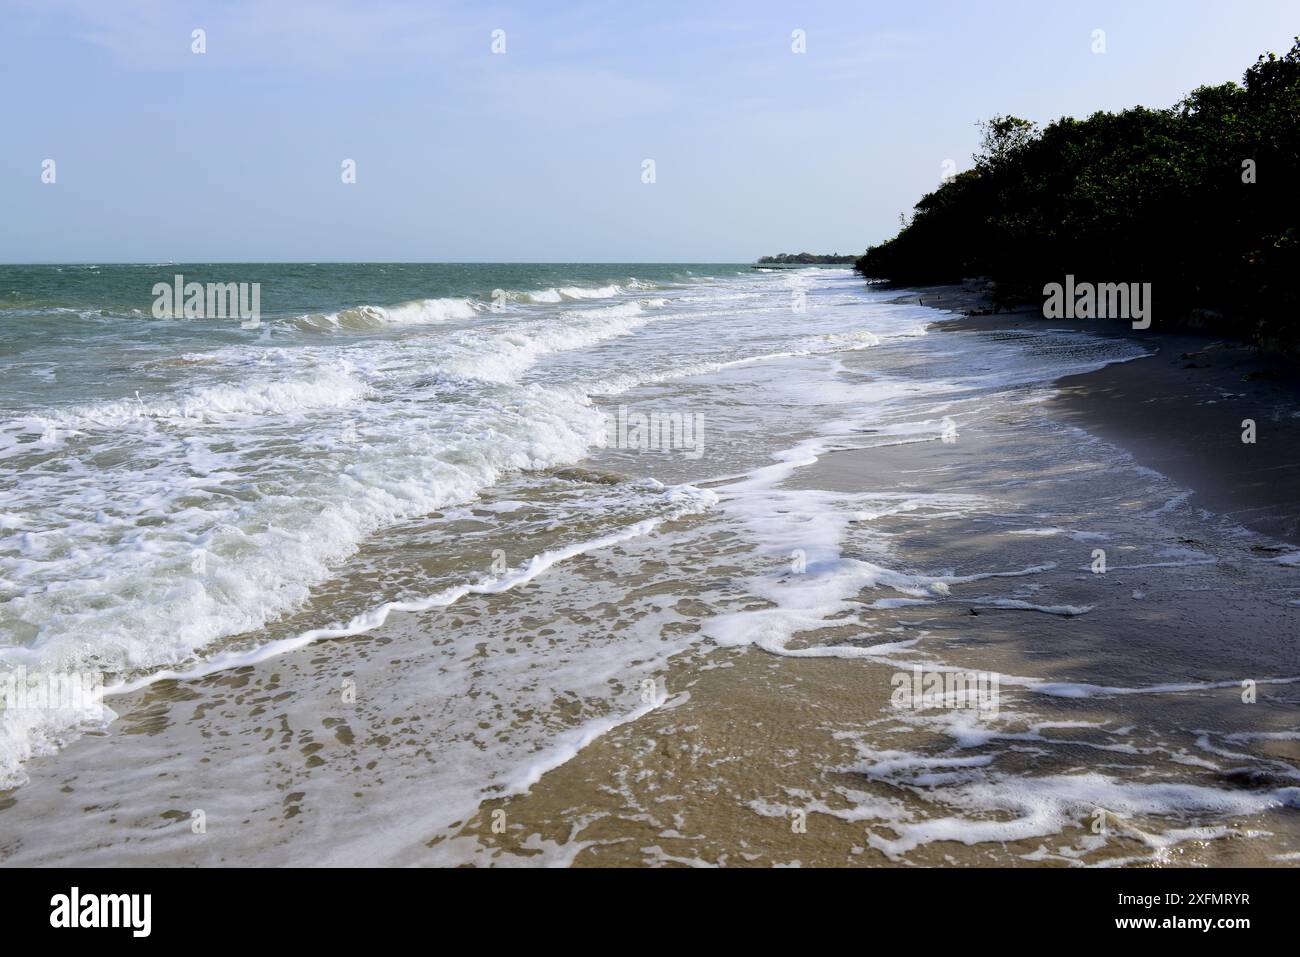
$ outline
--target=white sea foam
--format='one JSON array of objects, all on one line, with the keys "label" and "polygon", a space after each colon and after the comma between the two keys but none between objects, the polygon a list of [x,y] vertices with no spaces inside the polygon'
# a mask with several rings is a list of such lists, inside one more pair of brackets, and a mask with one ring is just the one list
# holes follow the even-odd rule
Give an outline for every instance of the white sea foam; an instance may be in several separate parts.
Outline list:
[{"label": "white sea foam", "polygon": [[[1154,835],[1139,826],[1123,827],[1126,819],[1151,817],[1180,819],[1200,815],[1242,817],[1273,808],[1300,806],[1300,788],[1286,788],[1262,792],[1233,791],[1181,783],[1146,783],[1125,781],[1099,773],[1019,776],[1014,779],[1001,775],[943,788],[940,802],[972,812],[917,821],[893,820],[887,824],[894,837],[875,827],[868,838],[869,844],[896,860],[922,845],[938,841],[952,841],[968,844],[1015,841],[1050,836],[1070,827],[1086,831],[1099,807],[1111,816],[1112,827],[1155,847],[1167,846],[1171,841],[1206,837],[1201,833]],[[1011,814],[1010,818],[991,819],[986,816],[991,810]],[[860,770],[870,775],[873,766],[868,764]]]},{"label": "white sea foam", "polygon": [[204,387],[176,397],[174,401],[135,398],[114,400],[15,420],[10,425],[43,435],[53,429],[57,441],[65,441],[67,434],[108,431],[144,425],[181,424],[182,420],[197,423],[225,420],[241,416],[289,416],[350,406],[365,398],[371,392],[366,383],[344,368],[317,369],[311,376],[297,379],[263,379]]},{"label": "white sea foam", "polygon": [[616,284],[593,288],[573,286],[562,287],[557,290],[564,298],[580,300],[589,299],[608,298],[620,294],[624,290]]},{"label": "white sea foam", "polygon": [[303,328],[369,330],[387,327],[420,325],[475,318],[487,309],[486,304],[465,298],[433,298],[411,301],[389,306],[363,305],[327,314],[311,314],[299,317],[294,323]]},{"label": "white sea foam", "polygon": [[1048,606],[1035,604],[1018,599],[996,598],[985,597],[971,600],[971,604],[977,607],[988,607],[1015,610],[1028,610],[1065,617],[1076,617],[1087,613],[1092,610],[1094,606],[1056,605]]},{"label": "white sea foam", "polygon": [[[317,628],[246,651],[227,652],[181,669],[164,669],[108,686],[104,690],[106,696],[130,693],[162,680],[189,680],[231,669],[262,662],[324,639],[349,637],[372,631],[382,626],[394,612],[420,612],[451,605],[470,594],[501,594],[528,583],[556,565],[569,559],[652,533],[661,523],[707,510],[716,503],[716,496],[711,491],[690,486],[665,487],[652,482],[652,486],[662,490],[662,497],[670,507],[663,515],[642,521],[599,537],[535,555],[519,568],[501,575],[451,587],[421,598],[385,602],[357,616],[342,626]],[[598,736],[612,724],[589,738]]]},{"label": "white sea foam", "polygon": [[[399,343],[370,345],[337,355],[318,349],[223,348],[198,367],[210,375],[251,370],[251,378],[31,414],[0,424],[0,457],[22,473],[0,544],[0,579],[8,588],[0,625],[30,636],[0,645],[0,666],[90,667],[123,674],[178,664],[217,638],[257,630],[302,606],[313,590],[378,530],[472,497],[508,472],[577,461],[604,435],[604,420],[579,391],[517,383],[518,375],[546,356],[628,334],[647,319],[642,305],[629,303],[496,329],[454,331],[426,359]],[[118,461],[109,471],[96,470],[87,457],[108,455]],[[5,771],[32,751],[6,747]],[[487,389],[466,390],[469,380],[491,383]]]},{"label": "white sea foam", "polygon": [[607,284],[595,287],[574,285],[522,291],[518,290],[504,290],[493,298],[502,298],[507,301],[534,304],[547,305],[573,301],[612,298],[634,291],[653,288],[653,284],[632,279],[624,284]]}]

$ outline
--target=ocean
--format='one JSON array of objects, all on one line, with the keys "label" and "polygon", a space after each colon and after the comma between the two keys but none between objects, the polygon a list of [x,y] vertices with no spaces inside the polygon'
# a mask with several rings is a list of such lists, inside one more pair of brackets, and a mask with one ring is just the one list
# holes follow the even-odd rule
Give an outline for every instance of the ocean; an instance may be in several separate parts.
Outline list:
[{"label": "ocean", "polygon": [[[605,409],[629,390],[774,358],[837,352],[872,340],[844,310],[816,308],[792,325],[794,301],[809,275],[774,276],[739,265],[177,265],[146,266],[40,266],[0,268],[0,355],[5,365],[0,438],[6,482],[0,635],[6,665],[106,673],[110,684],[200,663],[218,652],[231,660],[283,639],[275,625],[315,605],[320,625],[347,620],[390,601],[413,600],[489,575],[497,545],[513,567],[524,561],[509,512],[501,512],[500,536],[443,539],[457,509],[511,476],[535,475],[531,523],[582,528],[588,539],[652,518],[707,506],[711,496],[680,483],[592,483],[554,501],[554,469],[581,463],[607,433]],[[261,285],[262,324],[249,330],[236,318],[154,318],[152,289],[180,274],[187,282],[247,282]],[[765,443],[728,435],[734,413],[666,401],[652,411],[704,417],[711,469],[743,470]],[[54,741],[62,729],[26,729],[0,744],[0,771],[12,773],[29,750]],[[903,309],[893,323],[903,332],[922,326],[919,311]],[[600,520],[573,523],[574,508],[599,509]],[[836,286],[856,285],[840,270]]]},{"label": "ocean", "polygon": [[[758,272],[743,264],[320,264],[0,266],[0,674],[74,673],[102,678],[105,699],[0,712],[0,780],[20,801],[0,817],[12,860],[288,863],[569,862],[579,853],[628,855],[615,862],[676,860],[663,846],[692,834],[687,809],[721,801],[756,828],[775,820],[778,863],[819,858],[790,844],[788,819],[804,807],[869,833],[844,846],[895,862],[944,863],[925,854],[956,841],[982,860],[1128,862],[1242,833],[1229,819],[1277,813],[1300,794],[1285,761],[1250,788],[1224,781],[1235,752],[1281,740],[1271,724],[1203,713],[1206,696],[1237,694],[1243,669],[1208,652],[1187,668],[1171,638],[1178,628],[1132,609],[1286,591],[1289,569],[1250,532],[1186,504],[1187,493],[1107,444],[1041,414],[1059,377],[1146,356],[1142,345],[1041,326],[999,335],[933,333],[942,314],[835,267]],[[94,778],[106,829],[129,806],[147,837],[91,840],[99,811],[58,828],[21,804],[67,766]],[[156,312],[154,288],[183,281],[260,284],[259,322]],[[920,670],[996,677],[996,708],[900,709],[894,692]],[[188,818],[200,807],[207,821],[243,822],[219,844],[194,844]],[[1297,669],[1261,650],[1246,672],[1288,689]],[[780,665],[781,677],[726,726],[709,726]],[[1281,600],[1266,628],[1293,627],[1297,608]],[[1098,713],[1099,702],[1152,701],[1135,713]],[[710,864],[747,841],[718,832]],[[710,768],[751,768],[726,792]],[[1189,697],[1195,706],[1174,718],[1158,696]],[[760,769],[785,754],[790,780]],[[772,745],[757,753],[734,722]]]}]

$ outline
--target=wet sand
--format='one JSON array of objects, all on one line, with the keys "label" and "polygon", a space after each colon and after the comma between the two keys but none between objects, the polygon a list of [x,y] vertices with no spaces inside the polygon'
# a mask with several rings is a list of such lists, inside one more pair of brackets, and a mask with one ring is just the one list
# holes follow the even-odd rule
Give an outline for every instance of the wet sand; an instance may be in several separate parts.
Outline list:
[{"label": "wet sand", "polygon": [[[935,325],[938,330],[994,332],[1027,328],[1061,328],[1138,342],[1152,351],[1151,357],[1061,379],[1053,413],[1124,448],[1140,461],[1194,491],[1192,501],[1229,517],[1252,529],[1300,546],[1300,416],[1294,414],[1300,392],[1300,362],[1261,353],[1246,344],[1191,331],[1134,330],[1128,323],[1108,320],[1047,320],[1030,307],[986,315],[991,306],[981,290],[959,285],[920,289],[916,298],[931,306],[959,314],[961,318]],[[1243,443],[1243,422],[1248,419],[1255,421],[1255,443]]]},{"label": "wet sand", "polygon": [[[808,634],[794,654],[848,643],[884,649],[866,658],[785,656],[748,648],[675,659],[666,677],[670,704],[603,738],[521,796],[488,808],[467,830],[496,851],[488,859],[511,860],[535,828],[550,840],[577,845],[577,865],[744,866],[1021,866],[1120,865],[1280,866],[1300,849],[1300,821],[1293,809],[1231,814],[1151,812],[1161,788],[1206,803],[1295,784],[1294,764],[1300,755],[1293,726],[1300,690],[1294,683],[1262,685],[1257,702],[1241,701],[1243,675],[1300,676],[1300,657],[1292,642],[1300,615],[1278,595],[1261,602],[1249,579],[1295,584],[1295,576],[1272,565],[1270,545],[1234,535],[1232,521],[1208,521],[1170,486],[1170,498],[1136,499],[1130,483],[1108,485],[1116,463],[1098,453],[1024,479],[1019,426],[1007,423],[966,429],[957,442],[842,450],[825,457],[795,481],[813,488],[894,492],[912,486],[912,476],[943,469],[948,492],[1000,489],[999,499],[981,520],[890,517],[894,549],[921,568],[1056,565],[1016,591],[1028,601],[1065,600],[1093,610],[1073,618],[982,605],[988,584],[955,587],[949,601],[868,614],[867,624]],[[893,675],[917,661],[1049,681],[1088,683],[1125,691],[1079,698],[1028,693],[1025,685],[1004,684],[1001,718],[987,723],[962,712],[906,714],[883,708]],[[1027,524],[1061,506],[1062,480],[1078,490],[1066,509],[1097,538],[1006,534],[1006,527]],[[1105,576],[1086,573],[1094,545],[1109,548],[1114,565]],[[1207,556],[1188,563],[1161,561],[1159,552],[1183,549]],[[491,810],[520,825],[499,836],[489,832]],[[1099,814],[1108,832],[1104,841],[1094,830]]]}]

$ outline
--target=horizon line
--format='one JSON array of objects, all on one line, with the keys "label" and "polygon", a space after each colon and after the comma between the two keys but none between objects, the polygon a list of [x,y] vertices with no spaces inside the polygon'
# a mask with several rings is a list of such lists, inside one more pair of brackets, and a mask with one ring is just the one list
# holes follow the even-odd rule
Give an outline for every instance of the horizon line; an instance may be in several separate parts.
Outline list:
[{"label": "horizon line", "polygon": [[[242,260],[111,261],[79,260],[3,262],[0,267],[15,266],[157,266],[180,265],[752,265],[758,262],[758,258],[751,260],[368,260]],[[838,265],[810,263],[805,265]]]}]

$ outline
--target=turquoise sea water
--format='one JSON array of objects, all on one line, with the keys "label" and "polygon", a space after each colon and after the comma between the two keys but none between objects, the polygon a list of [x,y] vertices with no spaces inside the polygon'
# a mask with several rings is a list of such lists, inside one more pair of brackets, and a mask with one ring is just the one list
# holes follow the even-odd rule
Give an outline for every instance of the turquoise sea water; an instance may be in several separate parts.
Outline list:
[{"label": "turquoise sea water", "polygon": [[[568,287],[579,295],[616,284],[671,285],[711,277],[748,274],[748,265],[672,264],[197,264],[169,263],[141,265],[0,265],[0,360],[11,363],[0,387],[0,409],[15,413],[34,403],[75,401],[123,373],[108,357],[113,351],[138,358],[180,350],[246,344],[249,336],[236,322],[214,318],[167,324],[153,321],[154,285],[172,284],[179,273],[187,283],[259,283],[262,319],[277,323],[271,335],[275,345],[317,341],[309,333],[295,337],[291,321],[305,317],[342,317],[357,319],[350,331],[390,336],[403,322],[372,322],[346,313],[359,307],[411,304],[410,322],[439,319],[438,308],[470,314],[463,306],[486,307],[499,289],[517,304],[533,297],[577,302],[554,291]],[[132,371],[121,378],[121,385],[139,388]],[[64,373],[56,377],[44,373],[55,365]],[[416,316],[422,302],[431,312]]]}]

